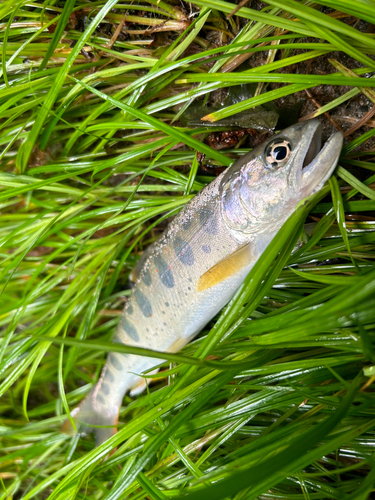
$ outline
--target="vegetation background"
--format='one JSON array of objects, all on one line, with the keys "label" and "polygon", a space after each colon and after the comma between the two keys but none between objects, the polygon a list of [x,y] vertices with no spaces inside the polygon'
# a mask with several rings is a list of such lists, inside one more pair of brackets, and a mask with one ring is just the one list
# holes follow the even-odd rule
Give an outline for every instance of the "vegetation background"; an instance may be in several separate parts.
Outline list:
[{"label": "vegetation background", "polygon": [[[180,497],[191,499],[327,499],[348,500],[373,498],[375,475],[375,400],[373,396],[375,317],[375,82],[375,4],[373,0],[275,0],[243,2],[235,13],[236,3],[219,0],[137,0],[126,3],[119,0],[7,0],[0,3],[1,68],[0,101],[0,241],[1,251],[0,438],[0,499],[162,499]],[[228,306],[181,354],[170,355],[147,392],[135,398],[125,397],[118,434],[96,449],[92,437],[81,438],[60,433],[61,424],[98,377],[129,290],[128,276],[145,247],[158,236],[168,220],[222,169],[270,134],[267,130],[255,132],[234,121],[237,114],[273,102],[281,121],[321,117],[325,138],[336,129],[344,130],[346,140],[339,166],[324,191],[294,213]],[[212,107],[209,119],[192,126],[183,120],[196,105]],[[251,94],[235,103],[233,89],[241,83]]]}]

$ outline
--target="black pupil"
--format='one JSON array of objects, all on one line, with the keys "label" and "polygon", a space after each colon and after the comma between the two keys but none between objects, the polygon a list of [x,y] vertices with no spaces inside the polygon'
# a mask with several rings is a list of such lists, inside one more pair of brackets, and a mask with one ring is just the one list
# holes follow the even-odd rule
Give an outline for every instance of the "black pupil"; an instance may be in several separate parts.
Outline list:
[{"label": "black pupil", "polygon": [[278,146],[274,148],[273,152],[273,156],[276,161],[281,161],[285,159],[288,151],[286,146]]}]

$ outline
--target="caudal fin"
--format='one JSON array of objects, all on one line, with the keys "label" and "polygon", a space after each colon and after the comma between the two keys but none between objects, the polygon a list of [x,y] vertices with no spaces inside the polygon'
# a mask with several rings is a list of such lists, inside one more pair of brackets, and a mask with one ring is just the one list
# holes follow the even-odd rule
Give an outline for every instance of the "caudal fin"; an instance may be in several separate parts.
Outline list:
[{"label": "caudal fin", "polygon": [[[76,422],[77,430],[82,436],[93,432],[95,436],[95,443],[97,447],[117,432],[116,426],[118,421],[119,407],[113,407],[106,401],[98,401],[97,387],[95,387],[82,402],[79,406],[72,410],[71,415]],[[74,429],[70,420],[66,419],[61,428],[61,431],[68,434],[74,434]]]}]

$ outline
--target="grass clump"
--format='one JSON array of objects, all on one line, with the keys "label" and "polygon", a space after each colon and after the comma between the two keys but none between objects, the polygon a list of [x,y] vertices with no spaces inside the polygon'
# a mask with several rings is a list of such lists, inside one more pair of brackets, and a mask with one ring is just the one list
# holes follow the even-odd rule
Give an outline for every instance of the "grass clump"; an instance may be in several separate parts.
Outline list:
[{"label": "grass clump", "polygon": [[[374,381],[375,263],[374,123],[375,15],[371,2],[273,0],[243,6],[233,14],[234,2],[199,0],[191,4],[157,0],[122,3],[115,0],[91,2],[78,0],[22,2],[9,0],[0,5],[2,47],[0,97],[0,204],[1,216],[0,379],[1,498],[44,499],[161,499],[186,496],[190,499],[368,499],[373,493],[375,474],[373,454],[375,417],[372,385]],[[301,119],[322,116],[325,138],[335,127],[343,130],[347,139],[337,171],[323,191],[291,217],[224,311],[180,354],[171,355],[146,395],[125,398],[117,435],[96,449],[92,440],[64,435],[59,430],[68,412],[83,398],[99,375],[127,294],[129,273],[144,249],[159,235],[167,220],[213,179],[206,171],[228,166],[259,139],[245,135],[230,149],[210,148],[224,130],[232,137],[240,128],[217,121],[274,101],[281,119],[303,97]],[[184,114],[195,105],[220,102],[240,83],[253,85],[252,96],[213,109],[198,128],[182,124]]]}]

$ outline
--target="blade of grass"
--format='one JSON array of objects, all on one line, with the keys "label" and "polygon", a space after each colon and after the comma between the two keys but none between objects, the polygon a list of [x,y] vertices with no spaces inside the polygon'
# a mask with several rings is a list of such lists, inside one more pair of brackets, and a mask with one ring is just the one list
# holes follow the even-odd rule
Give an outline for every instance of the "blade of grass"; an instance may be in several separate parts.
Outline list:
[{"label": "blade of grass", "polygon": [[227,157],[218,151],[214,150],[197,140],[183,133],[161,121],[147,115],[141,111],[133,108],[104,94],[96,89],[81,82],[72,77],[76,83],[79,83],[91,92],[108,101],[119,108],[155,127],[157,129],[164,132],[169,136],[178,141],[180,141],[189,146],[199,151],[216,160],[225,166],[229,166],[231,162]]},{"label": "blade of grass", "polygon": [[66,60],[55,80],[55,84],[50,90],[31,130],[26,140],[22,145],[17,156],[17,167],[22,174],[26,169],[31,153],[46,119],[55,101],[76,58],[95,29],[105,16],[118,2],[118,0],[108,0],[100,10],[82,35]]},{"label": "blade of grass", "polygon": [[[339,407],[334,414],[322,422],[295,438],[286,449],[281,451],[275,456],[265,459],[262,464],[256,465],[242,472],[236,473],[230,477],[208,487],[189,494],[185,497],[189,500],[205,500],[208,498],[220,499],[232,496],[245,488],[251,487],[250,494],[247,495],[249,499],[254,499],[266,489],[269,489],[279,478],[292,472],[299,466],[299,462],[303,462],[306,455],[306,451],[314,447],[316,443],[322,440],[331,432],[332,432],[341,419],[345,416],[354,397],[359,388],[359,379],[357,378],[351,386],[346,396]],[[320,456],[315,449],[314,456]]]},{"label": "blade of grass", "polygon": [[348,237],[346,225],[345,220],[345,214],[343,204],[343,200],[341,194],[339,185],[336,177],[333,175],[329,180],[334,208],[336,215],[337,222],[339,226],[342,237],[344,241],[354,267],[355,267],[358,272],[359,270],[356,263],[352,255]]},{"label": "blade of grass", "polygon": [[57,25],[52,38],[49,43],[46,53],[38,69],[39,72],[45,68],[48,61],[54,52],[62,36],[64,30],[69,19],[69,17],[73,11],[76,1],[77,0],[66,0],[61,14],[58,20]]}]

